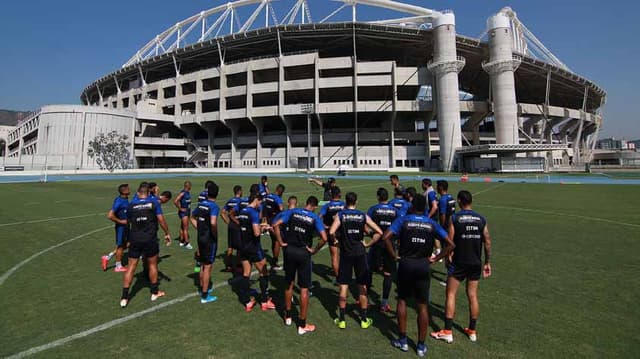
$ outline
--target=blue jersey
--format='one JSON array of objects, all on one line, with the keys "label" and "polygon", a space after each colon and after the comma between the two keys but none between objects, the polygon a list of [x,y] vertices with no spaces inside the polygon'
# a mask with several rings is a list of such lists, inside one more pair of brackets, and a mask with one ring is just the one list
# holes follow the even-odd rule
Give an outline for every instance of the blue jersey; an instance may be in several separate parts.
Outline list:
[{"label": "blue jersey", "polygon": [[395,220],[389,229],[390,232],[397,236],[399,244],[399,256],[402,258],[428,258],[432,253],[436,237],[443,241],[447,236],[446,231],[438,224],[427,216],[423,215],[409,214]]},{"label": "blue jersey", "polygon": [[199,203],[203,201],[207,200],[208,196],[208,190],[206,189],[199,193],[198,197],[198,201]]},{"label": "blue jersey", "polygon": [[323,222],[326,227],[330,227],[333,223],[334,217],[337,213],[344,209],[346,205],[344,201],[338,200],[332,200],[321,207],[320,214],[322,218]]},{"label": "blue jersey", "polygon": [[398,210],[393,206],[387,203],[380,203],[371,207],[370,207],[367,214],[383,231],[387,230],[391,225],[398,215]]},{"label": "blue jersey", "polygon": [[219,208],[217,204],[213,201],[208,199],[199,203],[193,212],[193,216],[197,218],[197,222],[198,242],[217,241],[217,230],[214,230],[211,225],[211,218],[219,216]]},{"label": "blue jersey", "polygon": [[456,202],[454,198],[449,194],[445,194],[440,197],[438,204],[438,210],[439,214],[445,216],[445,222],[440,224],[447,230],[449,226],[451,217],[455,212],[455,206]]},{"label": "blue jersey", "polygon": [[180,200],[180,208],[183,209],[190,209],[191,201],[191,195],[189,191],[183,190],[182,191],[181,190],[182,196]]},{"label": "blue jersey", "polygon": [[229,212],[236,207],[241,200],[241,198],[239,197],[232,197],[226,202],[223,208],[225,211]]},{"label": "blue jersey", "polygon": [[241,250],[246,252],[255,253],[261,250],[260,235],[255,236],[253,230],[253,224],[260,224],[260,218],[258,210],[252,207],[247,206],[238,213],[238,218],[241,234]]},{"label": "blue jersey", "polygon": [[[428,211],[430,212],[433,206],[433,202],[436,201],[436,204],[438,200],[437,195],[435,191],[431,190],[432,191],[428,191],[427,195],[428,207]],[[437,211],[434,215],[436,220],[437,220]]]},{"label": "blue jersey", "polygon": [[283,222],[288,226],[285,235],[285,241],[288,245],[301,248],[312,246],[312,241],[314,232],[320,233],[326,231],[320,217],[313,212],[302,208],[296,208],[291,210],[286,211],[281,218]]},{"label": "blue jersey", "polygon": [[237,215],[245,208],[249,206],[249,198],[247,197],[242,197],[241,199],[240,197],[233,209]]},{"label": "blue jersey", "polygon": [[129,240],[132,242],[145,242],[157,240],[158,221],[157,216],[162,214],[161,209],[157,202],[151,198],[146,198],[142,199],[138,198],[134,198],[130,203],[127,212],[127,217],[129,228]]},{"label": "blue jersey", "polygon": [[394,198],[388,202],[389,204],[398,210],[398,216],[403,216],[407,214],[411,207],[411,205],[409,202],[402,198]]},{"label": "blue jersey", "polygon": [[262,206],[262,212],[263,216],[270,220],[277,214],[281,211],[281,208],[283,204],[282,198],[275,194],[269,194],[263,199]]},{"label": "blue jersey", "polygon": [[259,194],[263,196],[264,197],[266,197],[268,193],[268,187],[261,183],[259,185],[258,183],[259,190]]},{"label": "blue jersey", "polygon": [[[127,219],[127,212],[129,204],[128,198],[124,198],[119,196],[114,199],[111,210],[118,219]],[[116,222],[115,226],[118,227],[124,227],[127,225],[123,225]]]},{"label": "blue jersey", "polygon": [[[162,214],[163,214],[160,201],[159,201],[158,197],[157,197],[151,193],[150,192],[145,200],[149,200],[154,202],[159,209],[161,215]],[[140,200],[137,194],[137,193],[133,196],[132,202],[135,201]]]},{"label": "blue jersey", "polygon": [[471,210],[463,210],[453,215],[451,219],[454,227],[454,236],[453,240],[455,245],[452,261],[454,265],[458,264],[479,266],[482,265],[482,251],[484,236],[484,232],[487,222],[485,218],[476,212]]},{"label": "blue jersey", "polygon": [[367,254],[363,242],[365,232],[366,218],[366,214],[361,211],[354,209],[345,209],[336,214],[340,220],[340,254],[348,257],[351,256],[358,256]]}]

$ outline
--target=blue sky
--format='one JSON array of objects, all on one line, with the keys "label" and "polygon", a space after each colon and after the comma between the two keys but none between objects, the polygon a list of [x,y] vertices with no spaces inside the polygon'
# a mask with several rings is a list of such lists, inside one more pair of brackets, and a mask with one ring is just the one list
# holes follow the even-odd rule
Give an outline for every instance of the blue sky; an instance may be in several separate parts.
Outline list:
[{"label": "blue sky", "polygon": [[[158,33],[181,20],[200,11],[220,4],[225,1],[185,0],[126,0],[94,1],[64,0],[60,1],[32,0],[12,1],[0,1],[0,31],[3,35],[0,50],[0,108],[23,110],[34,109],[46,104],[67,103],[79,103],[79,95],[83,88],[94,80],[118,68],[144,44]],[[635,85],[640,84],[640,74],[637,63],[640,58],[640,23],[638,17],[640,3],[635,1],[620,1],[609,3],[592,0],[442,1],[405,0],[404,2],[435,9],[451,9],[456,13],[458,33],[474,37],[482,33],[487,18],[505,6],[511,6],[522,20],[548,48],[574,71],[594,81],[607,91],[608,97],[604,110],[605,122],[601,137],[608,136],[631,139],[640,138],[640,124],[635,106],[638,102]],[[330,0],[309,0],[313,19],[319,20],[339,5]],[[385,15],[379,10],[363,7],[358,10],[360,18],[366,20]],[[285,13],[281,7],[293,0],[279,0],[275,10],[280,19]],[[350,16],[349,11],[342,11],[341,18],[345,19]],[[248,15],[240,13],[241,18],[246,19]]]}]

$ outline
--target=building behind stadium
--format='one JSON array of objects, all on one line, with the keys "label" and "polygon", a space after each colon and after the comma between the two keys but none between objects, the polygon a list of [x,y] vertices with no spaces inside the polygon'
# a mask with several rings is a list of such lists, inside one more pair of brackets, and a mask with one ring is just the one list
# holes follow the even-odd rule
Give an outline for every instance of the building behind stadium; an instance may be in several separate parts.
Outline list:
[{"label": "building behind stadium", "polygon": [[[80,95],[82,105],[46,106],[26,117],[6,136],[7,156],[4,164],[33,169],[91,169],[101,167],[94,156],[89,156],[89,146],[99,135],[116,134],[127,152],[125,168],[173,167],[206,167],[214,169],[335,169],[341,166],[361,169],[414,168],[449,171],[542,171],[582,169],[591,161],[602,122],[601,110],[607,94],[593,82],[575,73],[544,46],[509,7],[488,18],[486,30],[478,39],[457,34],[455,14],[386,0],[346,0],[326,3],[322,14],[312,13],[306,1],[239,0],[200,12],[168,28],[144,45],[121,68],[89,84]],[[365,21],[358,18],[358,10],[365,7],[385,8],[382,13],[394,13],[398,16]]]}]

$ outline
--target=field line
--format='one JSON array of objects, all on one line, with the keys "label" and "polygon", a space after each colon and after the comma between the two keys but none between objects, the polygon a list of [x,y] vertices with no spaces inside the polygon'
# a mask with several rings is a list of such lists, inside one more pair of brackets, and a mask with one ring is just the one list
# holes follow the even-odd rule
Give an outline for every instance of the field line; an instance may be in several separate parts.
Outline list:
[{"label": "field line", "polygon": [[[62,338],[40,346],[30,348],[30,349],[8,356],[7,359],[13,359],[22,358],[63,345],[74,340],[83,338],[102,331],[109,329],[113,327],[141,317],[145,315],[182,302],[193,297],[200,295],[196,292],[192,292],[163,303],[129,315],[121,318],[115,319],[97,326],[72,335]],[[228,281],[225,281],[217,285],[214,285],[214,289],[218,289],[229,285]],[[252,277],[257,274],[257,270],[254,270],[251,274]],[[328,248],[330,246],[326,245],[321,250]]]},{"label": "field line", "polygon": [[0,276],[0,287],[6,280],[6,279],[19,269],[34,259],[50,251],[66,244],[85,237],[105,230],[114,226],[111,225],[103,227],[85,233],[64,241],[40,251],[32,255],[16,265]]},{"label": "field line", "polygon": [[478,204],[477,207],[480,207],[496,209],[513,210],[541,214],[558,216],[569,217],[586,220],[590,220],[608,223],[621,225],[636,228],[640,228],[639,224],[625,222],[607,219],[605,218],[585,216],[568,213],[564,213],[534,209],[522,208],[519,207],[501,206]]}]

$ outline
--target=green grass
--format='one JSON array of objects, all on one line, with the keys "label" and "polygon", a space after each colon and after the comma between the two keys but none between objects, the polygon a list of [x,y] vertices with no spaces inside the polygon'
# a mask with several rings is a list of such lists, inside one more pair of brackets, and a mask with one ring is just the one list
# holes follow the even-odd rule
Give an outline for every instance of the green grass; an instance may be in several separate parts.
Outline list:
[{"label": "green grass", "polygon": [[[636,186],[571,186],[534,184],[451,183],[453,194],[463,186],[476,194],[474,207],[488,218],[493,240],[493,277],[481,282],[480,297],[479,341],[473,345],[458,331],[454,331],[455,341],[452,345],[427,339],[431,356],[452,358],[469,357],[635,357],[640,347],[638,334],[640,286],[638,256],[640,252],[640,188]],[[128,309],[118,308],[122,275],[99,270],[99,257],[113,247],[113,230],[105,217],[118,183],[111,180],[44,184],[13,184],[1,186],[0,224],[89,214],[93,216],[20,225],[1,226],[0,276],[31,255],[56,244],[94,230],[105,229],[49,251],[21,267],[0,286],[0,356],[10,355],[74,334],[196,291],[192,271],[192,253],[179,248],[176,242],[169,248],[162,246],[160,270],[166,277],[160,284],[169,296],[151,304],[147,283],[140,281]],[[315,274],[315,296],[311,299],[309,321],[318,326],[318,331],[300,338],[293,328],[285,327],[277,312],[244,312],[229,285],[216,291],[220,301],[202,306],[195,296],[128,322],[37,354],[42,357],[111,357],[118,355],[141,357],[153,354],[163,357],[283,357],[292,354],[304,357],[407,357],[390,346],[389,339],[397,335],[395,317],[371,311],[375,327],[362,331],[353,316],[357,311],[349,298],[347,329],[341,331],[331,324],[337,307],[337,290],[324,275]],[[375,188],[388,182],[338,179],[343,189],[359,192],[361,209],[373,205]],[[271,184],[284,183],[288,194],[295,192],[302,201],[310,194],[323,194],[300,179],[271,178]],[[432,281],[433,325],[443,326],[444,287]],[[236,181],[248,189],[250,177],[219,177],[223,199],[227,199]],[[463,290],[459,291],[456,325],[467,326],[467,306]],[[284,283],[280,273],[270,281],[276,304],[281,305]],[[314,257],[316,272],[323,274],[330,263],[326,249]],[[177,218],[172,207],[164,205],[172,233],[177,238]],[[162,189],[178,190],[183,179],[159,180]],[[219,272],[221,262],[216,263],[213,278],[216,285],[228,280],[229,274]],[[371,298],[377,305],[381,286],[381,277],[376,274]],[[409,338],[416,339],[415,311],[409,310]],[[226,228],[220,228],[220,254],[226,247]],[[205,178],[194,178],[196,193]],[[271,246],[265,237],[263,248]],[[433,268],[443,271],[441,263]]]}]

